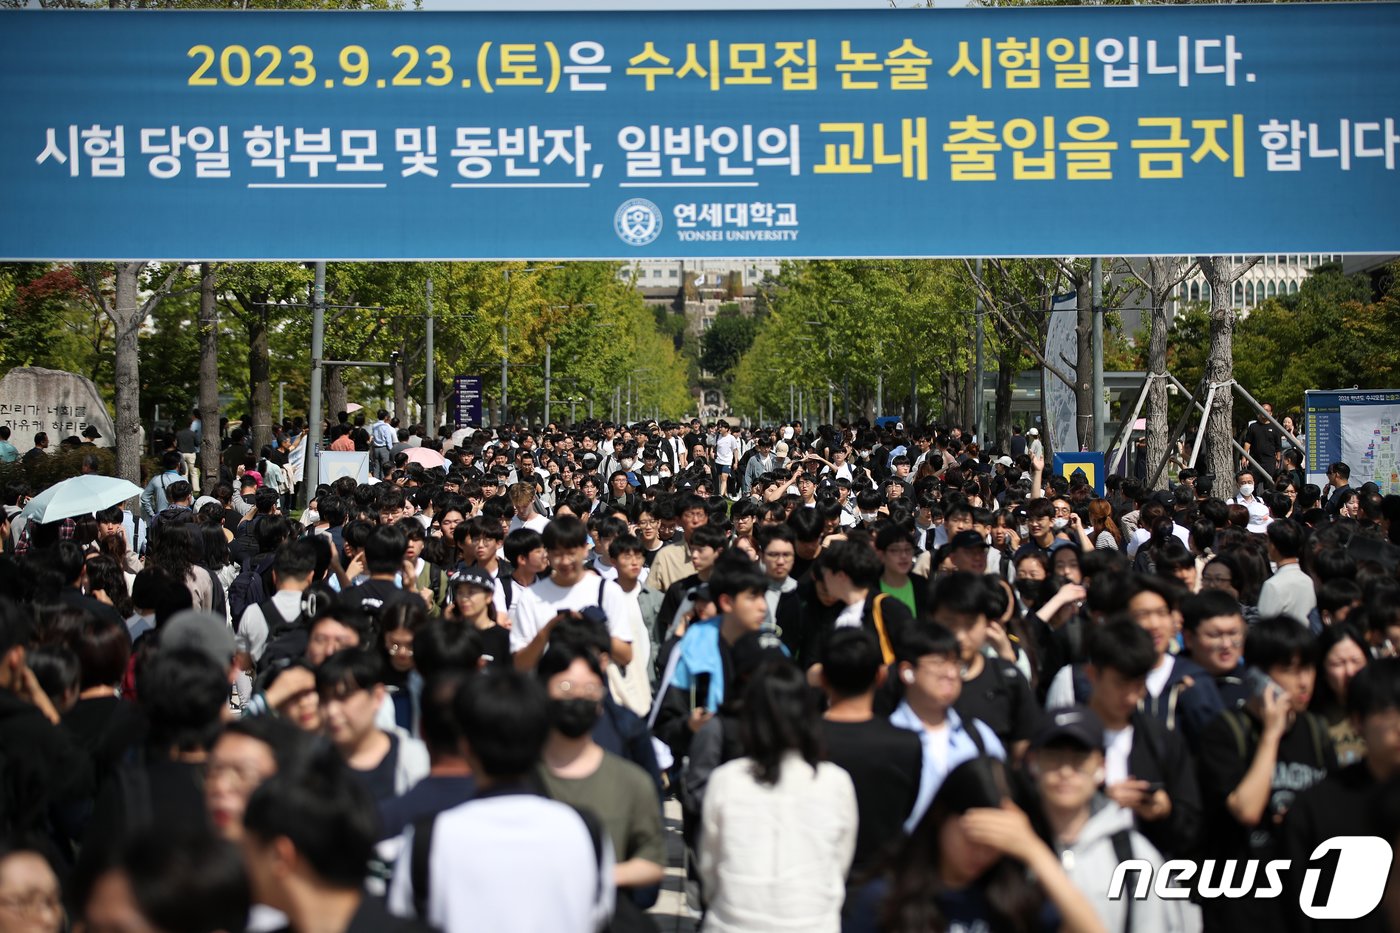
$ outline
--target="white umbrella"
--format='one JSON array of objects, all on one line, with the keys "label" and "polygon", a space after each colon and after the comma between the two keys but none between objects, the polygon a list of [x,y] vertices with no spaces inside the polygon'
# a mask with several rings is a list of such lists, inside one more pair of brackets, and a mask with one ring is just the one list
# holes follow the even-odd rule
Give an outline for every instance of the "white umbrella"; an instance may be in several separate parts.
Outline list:
[{"label": "white umbrella", "polygon": [[93,474],[76,476],[62,481],[33,497],[20,513],[34,522],[46,523],[81,515],[87,515],[123,502],[141,493],[140,487],[123,479]]}]

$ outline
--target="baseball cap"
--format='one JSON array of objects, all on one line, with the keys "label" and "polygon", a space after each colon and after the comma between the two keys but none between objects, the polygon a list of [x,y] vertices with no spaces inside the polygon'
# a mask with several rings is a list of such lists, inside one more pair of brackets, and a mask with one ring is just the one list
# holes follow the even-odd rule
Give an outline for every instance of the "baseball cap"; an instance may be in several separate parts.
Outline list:
[{"label": "baseball cap", "polygon": [[1003,455],[995,460],[995,464],[1008,468],[1013,467],[1014,463],[1012,459],[1008,456]]},{"label": "baseball cap", "polygon": [[1074,706],[1054,711],[1047,715],[1033,741],[1033,748],[1041,748],[1056,742],[1068,741],[1090,750],[1104,748],[1104,726],[1098,715],[1086,706]]},{"label": "baseball cap", "polygon": [[969,529],[957,533],[951,540],[951,547],[956,550],[962,548],[986,548],[987,544],[982,535],[974,530]]},{"label": "baseball cap", "polygon": [[453,579],[454,584],[466,584],[494,592],[495,586],[495,580],[489,573],[479,566],[467,566],[461,568],[454,574]]},{"label": "baseball cap", "polygon": [[185,610],[176,614],[160,631],[159,645],[162,650],[191,649],[204,654],[221,666],[228,665],[233,659],[237,650],[234,634],[222,615],[202,610]]},{"label": "baseball cap", "polygon": [[780,457],[786,457],[789,452],[789,445],[785,442],[781,441],[777,443],[774,449],[775,454]]},{"label": "baseball cap", "polygon": [[1040,433],[1037,428],[1031,428],[1027,433],[1028,436],[1036,436]]},{"label": "baseball cap", "polygon": [[784,660],[788,657],[779,636],[770,630],[746,633],[736,641],[731,650],[731,654],[735,676],[743,676],[755,672],[766,663]]}]

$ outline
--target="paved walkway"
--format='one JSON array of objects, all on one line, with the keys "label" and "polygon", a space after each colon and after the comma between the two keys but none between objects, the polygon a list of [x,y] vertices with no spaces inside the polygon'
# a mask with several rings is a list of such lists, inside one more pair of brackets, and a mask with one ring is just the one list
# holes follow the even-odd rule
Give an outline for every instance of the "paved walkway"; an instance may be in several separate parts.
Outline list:
[{"label": "paved walkway", "polygon": [[649,911],[661,933],[693,933],[697,928],[697,914],[687,906],[685,891],[685,874],[681,833],[681,810],[679,802],[673,799],[667,799],[664,809],[668,861],[665,880],[657,904]]}]

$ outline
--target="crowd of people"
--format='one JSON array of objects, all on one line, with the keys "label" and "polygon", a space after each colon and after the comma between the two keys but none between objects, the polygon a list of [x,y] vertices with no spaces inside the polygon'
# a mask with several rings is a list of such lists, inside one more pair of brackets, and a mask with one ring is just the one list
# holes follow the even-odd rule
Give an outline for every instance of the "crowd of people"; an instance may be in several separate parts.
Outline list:
[{"label": "crowd of people", "polygon": [[[0,930],[118,932],[647,931],[668,866],[665,801],[679,802],[681,865],[703,931],[726,931],[1230,931],[1253,928],[1389,930],[1387,904],[1345,922],[1309,919],[1299,898],[1326,900],[1331,882],[1304,890],[1302,870],[1322,842],[1339,835],[1396,838],[1400,771],[1400,497],[1350,486],[1347,464],[1330,464],[1325,491],[1290,475],[1201,476],[1183,469],[1156,492],[1134,477],[1110,476],[1099,495],[1083,475],[1051,475],[1034,427],[1000,450],[947,425],[746,426],[698,421],[429,431],[381,419],[324,425],[329,447],[370,451],[373,477],[321,484],[294,508],[306,430],[290,420],[257,452],[246,424],[228,429],[216,483],[196,488],[194,423],[166,439],[139,504],[42,524],[22,519],[31,488],[5,487],[0,549]],[[1289,858],[1282,896],[1255,895],[1252,867]],[[1173,896],[1151,872],[1181,858],[1204,867]],[[442,468],[412,461],[415,446],[444,454]],[[1252,880],[1214,875],[1232,862]]]}]

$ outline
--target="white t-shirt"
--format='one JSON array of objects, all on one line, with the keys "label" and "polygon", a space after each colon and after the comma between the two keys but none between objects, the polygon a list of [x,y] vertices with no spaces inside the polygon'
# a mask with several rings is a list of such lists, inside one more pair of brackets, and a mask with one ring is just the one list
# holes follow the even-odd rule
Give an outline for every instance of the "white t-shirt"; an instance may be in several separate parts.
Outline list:
[{"label": "white t-shirt", "polygon": [[1174,656],[1169,653],[1164,655],[1163,660],[1147,675],[1146,683],[1149,694],[1154,698],[1159,697],[1167,684],[1174,668]]},{"label": "white t-shirt", "polygon": [[633,639],[625,595],[615,582],[602,580],[599,576],[589,573],[571,587],[563,587],[548,578],[538,581],[530,588],[517,591],[510,611],[511,627],[511,650],[516,653],[528,646],[547,623],[561,610],[578,610],[599,604],[600,583],[602,594],[601,606],[608,618],[610,636],[630,644]]},{"label": "white t-shirt", "polygon": [[509,527],[509,531],[513,532],[523,527],[542,534],[550,521],[546,518],[536,513],[531,519],[522,522],[518,517],[512,518]]},{"label": "white t-shirt", "polygon": [[715,462],[721,466],[732,466],[738,446],[738,440],[731,434],[727,434],[717,437]]},{"label": "white t-shirt", "polygon": [[1128,779],[1130,775],[1129,757],[1133,743],[1134,728],[1129,726],[1116,731],[1105,730],[1105,783],[1110,786]]}]

